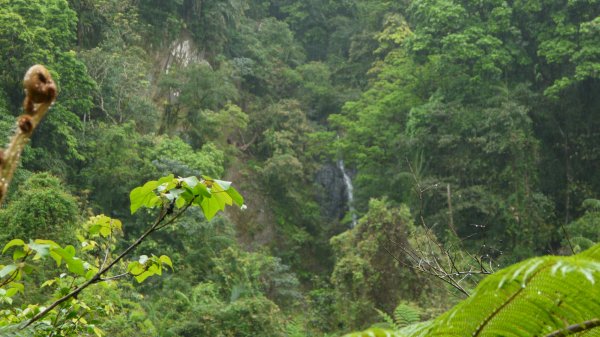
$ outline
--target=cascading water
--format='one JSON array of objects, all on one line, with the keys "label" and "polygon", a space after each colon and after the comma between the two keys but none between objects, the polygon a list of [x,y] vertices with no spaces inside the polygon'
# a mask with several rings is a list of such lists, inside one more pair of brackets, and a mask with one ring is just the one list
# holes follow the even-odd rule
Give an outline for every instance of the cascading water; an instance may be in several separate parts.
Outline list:
[{"label": "cascading water", "polygon": [[345,169],[344,162],[341,158],[338,162],[338,167],[342,173],[344,182],[346,190],[348,209],[351,215],[351,228],[355,227],[357,223],[357,217],[355,209],[353,205],[353,188],[352,181]]}]

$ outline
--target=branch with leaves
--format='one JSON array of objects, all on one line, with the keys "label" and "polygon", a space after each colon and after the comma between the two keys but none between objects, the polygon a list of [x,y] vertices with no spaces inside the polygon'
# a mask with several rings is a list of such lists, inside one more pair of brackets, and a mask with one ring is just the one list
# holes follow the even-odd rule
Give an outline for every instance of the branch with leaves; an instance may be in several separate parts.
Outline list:
[{"label": "branch with leaves", "polygon": [[[143,208],[160,208],[159,214],[151,226],[138,238],[116,257],[111,259],[108,248],[105,249],[101,265],[97,267],[75,256],[75,248],[71,246],[62,247],[53,241],[45,240],[37,240],[26,244],[23,240],[17,239],[11,241],[4,248],[3,253],[14,247],[13,257],[20,259],[13,264],[3,267],[0,271],[0,276],[7,276],[6,286],[21,277],[29,267],[24,261],[27,256],[34,255],[34,261],[46,256],[52,257],[59,266],[65,264],[70,272],[85,280],[71,291],[37,312],[22,327],[26,328],[39,321],[60,305],[78,296],[85,289],[96,283],[110,281],[132,275],[138,282],[142,282],[150,276],[162,273],[162,267],[166,265],[173,269],[171,258],[163,255],[159,257],[142,255],[138,260],[128,263],[127,272],[112,276],[104,277],[151,234],[174,223],[191,207],[196,206],[201,208],[208,221],[218,212],[233,204],[242,207],[244,202],[243,197],[232,187],[230,182],[212,179],[208,177],[199,177],[178,178],[170,175],[155,181],[151,181],[133,190],[130,195],[132,214]],[[99,237],[111,240],[122,229],[121,221],[101,215],[92,218],[87,225],[88,234],[92,237]],[[94,249],[97,245],[97,241],[81,239],[83,249]],[[12,293],[12,296],[23,288],[17,287]]]}]

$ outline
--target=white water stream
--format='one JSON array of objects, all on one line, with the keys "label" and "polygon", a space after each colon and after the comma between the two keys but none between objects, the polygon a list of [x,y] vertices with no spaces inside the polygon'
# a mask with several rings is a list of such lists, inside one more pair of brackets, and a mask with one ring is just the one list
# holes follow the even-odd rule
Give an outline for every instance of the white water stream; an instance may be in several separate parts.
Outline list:
[{"label": "white water stream", "polygon": [[338,167],[341,171],[343,175],[344,185],[345,183],[346,190],[348,209],[351,215],[351,228],[355,227],[357,223],[357,215],[355,209],[353,205],[353,188],[352,181],[345,169],[344,163],[341,158],[338,162]]}]

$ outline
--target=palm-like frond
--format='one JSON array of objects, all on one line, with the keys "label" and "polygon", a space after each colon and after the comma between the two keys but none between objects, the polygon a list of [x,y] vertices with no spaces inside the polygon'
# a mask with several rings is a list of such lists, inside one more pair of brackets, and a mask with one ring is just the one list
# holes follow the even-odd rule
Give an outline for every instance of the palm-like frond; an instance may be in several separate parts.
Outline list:
[{"label": "palm-like frond", "polygon": [[388,337],[392,336],[396,337],[463,337],[467,336],[478,337],[562,337],[566,336],[579,337],[600,337],[600,243],[586,251],[570,257],[558,256],[548,256],[530,259],[501,270],[489,276],[481,282],[470,297],[433,321],[417,323],[401,329],[395,333],[379,329],[372,329],[348,335],[345,337]]},{"label": "palm-like frond", "polygon": [[[549,256],[530,259],[502,270],[484,279],[471,296],[429,324],[408,335],[412,337],[455,336],[504,336],[508,337],[555,336],[600,336],[600,244],[582,253],[569,257]],[[400,331],[404,334],[409,331]]]}]

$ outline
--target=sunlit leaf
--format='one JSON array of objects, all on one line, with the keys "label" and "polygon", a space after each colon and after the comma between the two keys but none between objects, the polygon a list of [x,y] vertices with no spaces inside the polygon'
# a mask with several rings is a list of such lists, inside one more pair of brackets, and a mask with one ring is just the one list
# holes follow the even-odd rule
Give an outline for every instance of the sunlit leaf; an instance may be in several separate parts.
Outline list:
[{"label": "sunlit leaf", "polygon": [[45,244],[40,244],[33,242],[35,241],[30,241],[27,245],[28,247],[36,252],[36,257],[35,255],[34,260],[36,260],[49,254],[50,246],[51,245]]},{"label": "sunlit leaf", "polygon": [[226,192],[232,199],[235,204],[241,207],[244,203],[244,199],[242,196],[235,188],[231,187],[227,189]]},{"label": "sunlit leaf", "polygon": [[0,278],[3,278],[8,275],[12,273],[16,270],[17,270],[17,265],[11,264],[10,265],[4,266],[0,271]]},{"label": "sunlit leaf", "polygon": [[160,262],[167,265],[173,270],[173,265],[171,260],[168,256],[164,255],[163,255],[159,257],[160,261]]},{"label": "sunlit leaf", "polygon": [[41,288],[53,285],[57,280],[55,279],[50,279],[52,280],[48,280],[41,284]]},{"label": "sunlit leaf", "polygon": [[4,253],[10,248],[14,246],[24,246],[25,244],[25,242],[23,240],[19,239],[13,239],[4,246],[2,253]]}]

